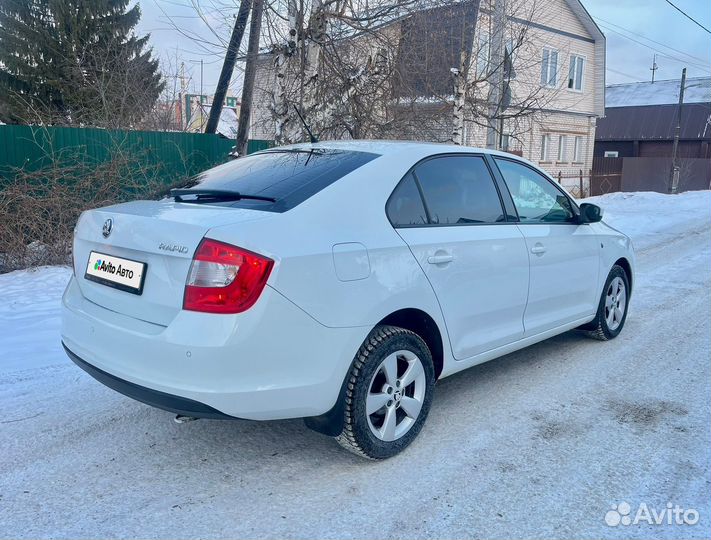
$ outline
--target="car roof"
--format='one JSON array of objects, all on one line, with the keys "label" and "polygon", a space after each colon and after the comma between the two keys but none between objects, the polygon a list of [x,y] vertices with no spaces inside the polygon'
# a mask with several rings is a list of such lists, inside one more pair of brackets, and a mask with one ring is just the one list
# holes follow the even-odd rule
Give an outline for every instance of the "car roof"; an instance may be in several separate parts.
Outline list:
[{"label": "car roof", "polygon": [[407,151],[428,154],[435,154],[453,152],[473,152],[516,157],[511,154],[483,148],[455,145],[451,144],[400,140],[338,140],[334,141],[322,141],[315,143],[300,143],[280,148],[297,148],[302,149],[317,148],[372,152],[380,155],[399,154]]},{"label": "car roof", "polygon": [[314,143],[299,143],[270,149],[265,151],[276,151],[280,149],[331,149],[335,150],[368,152],[383,156],[395,156],[416,161],[438,154],[455,153],[470,153],[489,154],[493,156],[499,156],[531,166],[541,173],[552,179],[551,175],[537,164],[527,159],[512,153],[477,147],[457,145],[445,143],[424,142],[405,140],[374,140],[361,139],[357,140],[337,140],[321,141]]}]

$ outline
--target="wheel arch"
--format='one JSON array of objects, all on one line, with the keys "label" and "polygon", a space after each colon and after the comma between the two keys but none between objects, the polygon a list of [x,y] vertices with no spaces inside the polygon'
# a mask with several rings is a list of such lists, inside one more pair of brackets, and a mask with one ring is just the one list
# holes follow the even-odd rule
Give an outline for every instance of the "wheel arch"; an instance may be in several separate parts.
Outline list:
[{"label": "wheel arch", "polygon": [[630,263],[627,258],[621,257],[614,262],[613,266],[617,265],[621,267],[625,272],[628,280],[630,291],[630,295],[633,288],[633,277],[632,268]]},{"label": "wheel arch", "polygon": [[424,340],[431,352],[435,371],[435,380],[437,380],[443,371],[444,363],[444,344],[442,334],[436,322],[430,315],[418,308],[404,308],[396,311],[388,315],[378,322],[375,326],[388,325],[400,327],[414,332]]},{"label": "wheel arch", "polygon": [[[432,355],[436,381],[441,374],[444,366],[444,343],[442,334],[435,320],[426,312],[417,308],[403,308],[395,311],[386,316],[373,326],[373,328],[383,325],[397,326],[414,332],[424,340]],[[346,372],[336,403],[328,412],[318,416],[303,418],[306,426],[315,431],[330,436],[337,436],[343,431],[343,421],[345,408],[344,403],[348,373]]]}]

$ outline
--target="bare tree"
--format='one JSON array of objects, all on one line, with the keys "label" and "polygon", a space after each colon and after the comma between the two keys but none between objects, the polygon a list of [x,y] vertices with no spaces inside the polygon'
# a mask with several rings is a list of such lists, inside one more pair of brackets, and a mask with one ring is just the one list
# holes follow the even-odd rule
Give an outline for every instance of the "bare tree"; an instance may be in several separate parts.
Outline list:
[{"label": "bare tree", "polygon": [[252,0],[252,11],[250,29],[250,36],[247,57],[247,64],[244,81],[236,142],[236,151],[238,155],[246,155],[248,143],[248,126],[251,113],[252,100],[256,66],[256,58],[258,53],[263,12],[264,0]]},{"label": "bare tree", "polygon": [[[505,24],[496,24],[492,15],[493,2],[484,0],[479,11],[479,1],[408,0],[266,0],[262,31],[251,126],[265,138],[275,138],[279,145],[307,139],[294,107],[300,111],[320,138],[405,138],[469,144],[473,132],[490,130],[491,145],[500,148],[504,132],[514,141],[522,141],[531,128],[532,115],[542,115],[560,91],[540,85],[541,37],[531,23],[539,16],[539,0],[507,0],[499,4]],[[226,3],[219,9],[231,9]],[[226,0],[191,0],[217,2]]]},{"label": "bare tree", "polygon": [[[220,117],[222,109],[222,104],[227,93],[229,83],[232,77],[238,53],[246,26],[248,16],[252,3],[250,0],[241,0],[239,10],[226,52],[225,58],[216,90],[205,131],[207,133],[215,133]],[[261,0],[256,0],[260,2],[259,13],[259,19],[261,24]],[[254,13],[252,18],[255,18]]]},{"label": "bare tree", "polygon": [[185,64],[177,49],[174,54],[167,54],[161,59],[160,69],[165,85],[153,107],[143,119],[135,126],[141,129],[157,131],[185,131],[186,127],[184,116],[185,105],[181,101],[183,97],[182,90],[184,79],[181,73],[181,69]]}]

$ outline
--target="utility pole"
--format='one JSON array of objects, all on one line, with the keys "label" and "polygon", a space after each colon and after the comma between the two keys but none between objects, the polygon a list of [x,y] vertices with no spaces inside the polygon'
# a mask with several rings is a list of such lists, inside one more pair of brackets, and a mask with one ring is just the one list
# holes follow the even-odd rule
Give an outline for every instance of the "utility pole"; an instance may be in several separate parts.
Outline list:
[{"label": "utility pole", "polygon": [[686,68],[683,68],[682,73],[680,86],[678,107],[677,116],[677,124],[675,130],[672,155],[672,169],[670,187],[669,192],[673,194],[677,193],[678,189],[680,170],[678,155],[678,148],[681,126],[682,110],[684,95],[686,76]]},{"label": "utility pole", "polygon": [[499,138],[497,134],[499,127],[497,120],[503,98],[503,91],[505,54],[504,53],[505,39],[504,30],[506,26],[506,0],[495,0],[492,22],[491,48],[491,64],[494,68],[491,77],[491,82],[488,101],[486,147],[490,149],[497,149],[499,142]]},{"label": "utility pole", "polygon": [[[200,67],[200,88],[199,92],[200,96],[198,100],[200,117],[200,131],[202,132],[204,127],[205,121],[205,110],[203,106],[203,99],[204,85],[203,87],[204,59],[199,59]],[[191,63],[197,63],[197,60],[190,60]]]},{"label": "utility pole", "polygon": [[203,66],[204,62],[203,59],[200,59],[200,100],[201,108],[200,123],[201,121],[200,128],[201,133],[204,127],[204,108],[202,107],[203,87]]},{"label": "utility pole", "polygon": [[247,152],[250,120],[257,59],[261,34],[261,24],[264,4],[264,0],[253,0],[250,27],[250,31],[242,94],[235,149],[238,156],[244,156]]},{"label": "utility pole", "polygon": [[655,73],[658,68],[656,61],[657,54],[655,53],[653,58],[653,62],[652,67],[649,69],[652,73],[651,79],[651,83],[653,84],[655,80]]},{"label": "utility pole", "polygon": [[[185,96],[187,89],[187,81],[185,75],[185,66],[184,62],[180,62],[180,67],[179,77],[180,83],[180,90],[179,95],[180,119],[181,129],[186,129],[189,118],[189,103],[188,106],[188,110],[186,110]],[[176,54],[176,61],[177,59],[177,52]]]},{"label": "utility pole", "polygon": [[205,133],[215,133],[221,114],[223,104],[234,69],[242,39],[246,26],[248,16],[252,4],[250,0],[241,0],[239,10],[235,22],[226,53],[225,58],[213,99],[213,104],[210,110],[210,115],[205,129]]}]

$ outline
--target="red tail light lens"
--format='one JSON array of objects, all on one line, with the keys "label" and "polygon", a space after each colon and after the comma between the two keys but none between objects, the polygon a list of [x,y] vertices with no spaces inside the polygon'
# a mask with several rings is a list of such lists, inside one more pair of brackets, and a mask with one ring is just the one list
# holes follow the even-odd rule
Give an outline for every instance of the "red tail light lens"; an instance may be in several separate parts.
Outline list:
[{"label": "red tail light lens", "polygon": [[273,266],[273,260],[238,247],[206,238],[199,245],[192,262],[185,289],[183,308],[187,310],[213,313],[232,314],[243,312],[251,307],[257,300],[263,290]]}]

